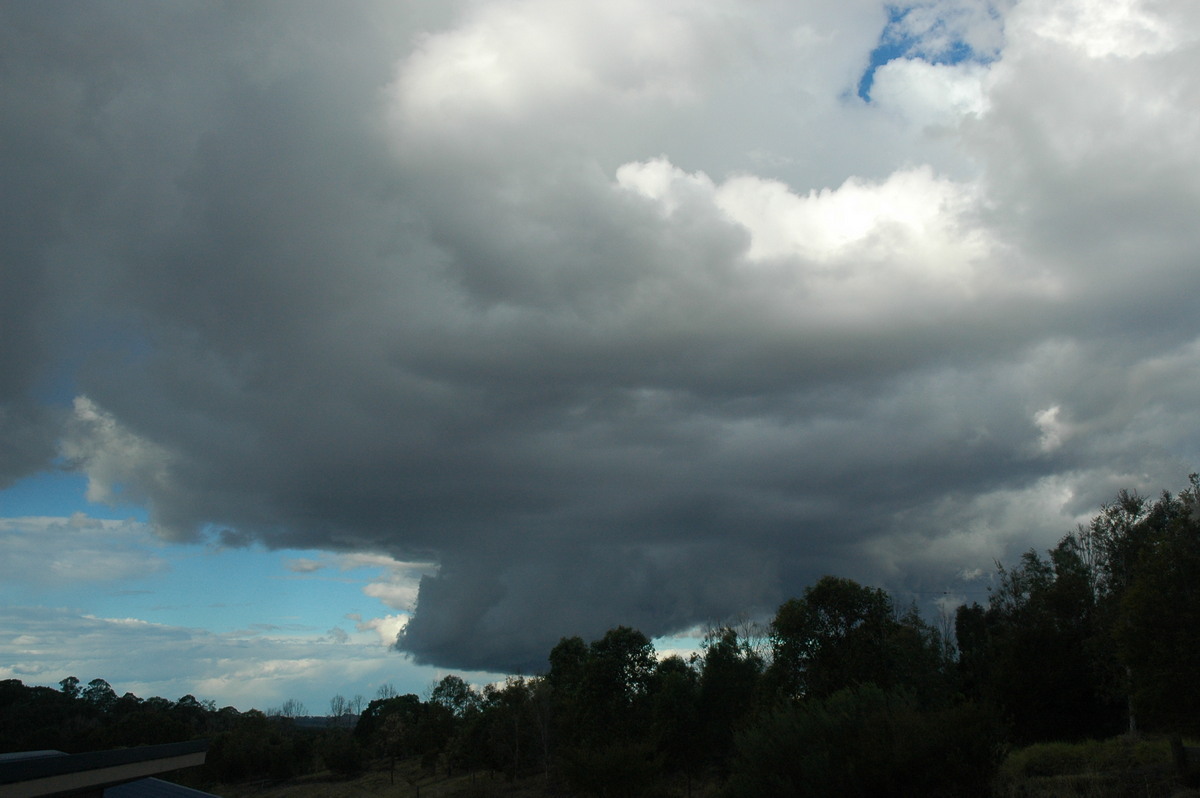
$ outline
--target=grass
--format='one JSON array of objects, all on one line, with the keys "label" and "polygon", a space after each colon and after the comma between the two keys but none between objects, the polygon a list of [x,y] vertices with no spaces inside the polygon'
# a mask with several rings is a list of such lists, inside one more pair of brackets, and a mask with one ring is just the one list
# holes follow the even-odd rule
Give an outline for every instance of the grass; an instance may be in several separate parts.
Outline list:
[{"label": "grass", "polygon": [[530,798],[543,795],[540,777],[509,784],[502,776],[482,772],[448,777],[442,772],[431,775],[421,769],[418,758],[397,763],[393,779],[385,763],[375,763],[355,777],[343,777],[324,771],[279,782],[252,782],[243,784],[217,785],[205,789],[224,798],[363,798],[367,797],[404,798]]},{"label": "grass", "polygon": [[1174,766],[1168,741],[1164,738],[1132,738],[1124,736],[1103,740],[1092,740],[1076,743],[1042,743],[1012,751],[1002,764],[994,785],[994,795],[1003,798],[1057,798],[1061,796],[1080,796],[1084,798],[1200,798],[1200,791],[1182,788]]},{"label": "grass", "polygon": [[[1059,798],[1070,795],[1082,798],[1200,798],[1200,791],[1180,786],[1167,739],[1118,737],[1106,740],[1091,740],[1078,743],[1044,743],[1013,750],[1005,759],[994,782],[992,794],[998,798]],[[338,777],[326,771],[284,781],[212,786],[205,789],[226,798],[537,798],[558,793],[546,789],[540,775],[510,783],[500,775],[483,772],[447,777],[441,770],[434,776],[422,770],[418,759],[397,763],[393,780],[385,762],[376,762],[356,777]],[[711,792],[702,785],[697,785],[695,796]]]}]

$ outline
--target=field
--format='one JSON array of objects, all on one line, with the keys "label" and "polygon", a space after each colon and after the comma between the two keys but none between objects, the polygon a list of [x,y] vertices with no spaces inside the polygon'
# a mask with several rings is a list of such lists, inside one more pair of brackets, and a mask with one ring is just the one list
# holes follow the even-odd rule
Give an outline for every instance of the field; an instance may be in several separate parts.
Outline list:
[{"label": "field", "polygon": [[[993,794],[997,798],[1057,798],[1061,796],[1079,796],[1083,798],[1200,798],[1200,789],[1181,787],[1166,739],[1130,740],[1124,737],[1101,741],[1041,744],[1011,751],[995,780]],[[504,798],[540,798],[561,793],[547,788],[541,775],[510,783],[500,774],[477,773],[449,777],[440,772],[434,777],[421,770],[418,759],[398,763],[393,775],[384,762],[377,762],[355,778],[340,777],[324,772],[285,781],[212,786],[207,789],[225,798]],[[712,792],[696,786],[692,794],[697,798]],[[682,784],[673,794],[684,795]]]},{"label": "field", "polygon": [[433,777],[421,771],[417,759],[397,764],[393,777],[384,763],[369,768],[357,777],[341,777],[325,772],[279,782],[258,782],[236,785],[219,785],[207,788],[223,798],[361,798],[379,796],[391,798],[485,798],[504,796],[508,798],[533,798],[546,795],[540,777],[510,784],[502,776],[483,773],[447,777],[442,772]]}]

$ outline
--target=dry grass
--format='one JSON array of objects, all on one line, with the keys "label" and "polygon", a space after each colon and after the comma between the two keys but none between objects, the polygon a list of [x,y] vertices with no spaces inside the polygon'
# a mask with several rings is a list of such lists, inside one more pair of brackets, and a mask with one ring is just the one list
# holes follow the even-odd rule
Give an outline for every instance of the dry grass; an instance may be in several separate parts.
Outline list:
[{"label": "dry grass", "polygon": [[1182,788],[1166,739],[1117,737],[1107,740],[1076,743],[1049,743],[1035,745],[1013,751],[1001,767],[993,788],[996,798],[1057,798],[1061,796],[1079,796],[1086,798],[1200,798],[1200,791]]},{"label": "dry grass", "polygon": [[326,771],[281,782],[262,782],[212,786],[207,790],[225,798],[419,798],[533,798],[540,798],[548,794],[542,787],[540,778],[512,784],[500,777],[482,773],[459,775],[449,778],[442,773],[431,776],[421,770],[417,759],[397,764],[393,779],[385,763],[375,763],[357,777],[339,777]]}]

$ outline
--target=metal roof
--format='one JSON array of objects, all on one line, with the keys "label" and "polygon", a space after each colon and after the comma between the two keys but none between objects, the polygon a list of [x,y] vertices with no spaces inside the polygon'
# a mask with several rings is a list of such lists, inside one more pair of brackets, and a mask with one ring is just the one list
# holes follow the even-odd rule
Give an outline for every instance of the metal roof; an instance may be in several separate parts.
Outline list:
[{"label": "metal roof", "polygon": [[175,784],[156,778],[151,777],[106,788],[104,792],[104,798],[219,798],[213,794]]},{"label": "metal roof", "polygon": [[0,798],[40,798],[44,796],[79,794],[98,795],[113,786],[144,779],[153,775],[203,764],[209,742],[201,740],[179,743],[69,755],[58,752],[38,751],[0,757]]}]

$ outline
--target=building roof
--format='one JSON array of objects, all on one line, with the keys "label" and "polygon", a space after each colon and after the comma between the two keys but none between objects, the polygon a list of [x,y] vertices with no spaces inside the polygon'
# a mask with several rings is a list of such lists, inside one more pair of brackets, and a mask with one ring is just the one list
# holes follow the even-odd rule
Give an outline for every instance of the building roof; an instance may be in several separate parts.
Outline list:
[{"label": "building roof", "polygon": [[104,798],[219,798],[213,794],[175,784],[156,778],[147,778],[106,788],[104,792]]},{"label": "building roof", "polygon": [[[39,751],[0,757],[0,798],[42,798],[48,796],[85,795],[100,796],[110,788],[145,779],[150,776],[204,764],[208,741],[186,742],[70,755],[54,752]],[[198,791],[188,791],[192,798],[198,798]],[[175,793],[172,798],[184,798],[183,794]],[[143,798],[132,794],[123,798]]]}]

